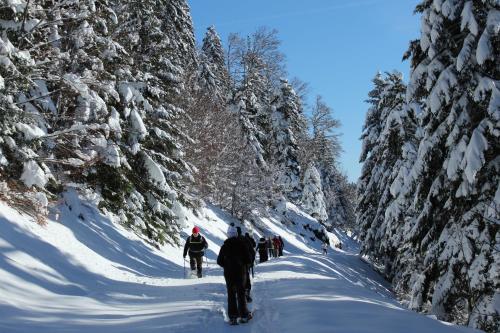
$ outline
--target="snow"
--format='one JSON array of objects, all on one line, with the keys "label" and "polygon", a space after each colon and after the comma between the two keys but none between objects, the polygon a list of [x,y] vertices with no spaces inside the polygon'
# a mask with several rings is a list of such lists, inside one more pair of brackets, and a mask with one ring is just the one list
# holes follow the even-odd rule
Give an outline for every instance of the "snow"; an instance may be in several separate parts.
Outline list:
[{"label": "snow", "polygon": [[138,133],[138,137],[141,139],[145,137],[147,133],[147,130],[141,117],[138,112],[135,109],[131,111],[130,118],[132,124],[132,128],[137,135]]},{"label": "snow", "polygon": [[161,166],[152,159],[151,157],[144,153],[144,165],[147,171],[148,171],[148,175],[151,181],[159,190],[163,190],[170,193],[171,190],[167,182],[163,172]]},{"label": "snow", "polygon": [[30,161],[24,162],[23,172],[20,179],[22,180],[27,187],[37,186],[42,189],[48,181],[48,177],[45,173],[43,169],[39,166],[37,162],[33,160],[28,160]]},{"label": "snow", "polygon": [[304,225],[318,223],[291,203],[287,205],[287,215],[290,223],[283,224],[272,215],[261,219],[259,227],[252,230],[255,236],[279,233],[285,241],[285,256],[256,266],[253,289],[255,318],[248,324],[234,328],[227,325],[225,285],[221,270],[215,263],[216,256],[232,218],[215,207],[209,206],[202,208],[197,216],[188,210],[184,211],[185,221],[184,238],[195,224],[200,227],[209,244],[204,279],[184,279],[182,248],[166,245],[159,250],[120,225],[114,223],[112,216],[99,213],[93,202],[79,197],[75,191],[66,191],[56,207],[51,207],[47,225],[41,226],[0,201],[0,331],[12,333],[38,332],[42,333],[73,332],[113,333],[138,332],[263,332],[374,332],[478,332],[473,330],[446,324],[403,308],[394,298],[387,283],[357,256],[358,245],[345,235],[337,233],[344,243],[344,250],[333,250],[326,256],[320,254],[320,243],[298,234]]},{"label": "snow", "polygon": [[0,166],[7,166],[8,164],[8,162],[4,154],[3,155],[3,151],[0,147]]},{"label": "snow", "polygon": [[315,216],[322,221],[326,221],[328,217],[326,210],[326,206],[322,188],[320,175],[317,169],[314,165],[311,165],[306,171],[304,175],[304,183],[301,202],[306,212],[313,216]]},{"label": "snow", "polygon": [[488,148],[488,143],[487,139],[483,135],[485,128],[484,121],[479,124],[479,126],[472,132],[472,137],[466,149],[464,159],[462,163],[465,167],[465,172],[467,179],[471,184],[475,182],[476,175],[479,170],[484,165],[485,161],[484,153]]},{"label": "snow", "polygon": [[121,157],[120,150],[118,146],[113,144],[110,142],[108,142],[107,146],[105,149],[104,157],[104,161],[106,164],[117,168],[121,166]]},{"label": "snow", "polygon": [[461,30],[465,30],[464,29],[466,26],[470,32],[475,36],[478,34],[478,25],[475,19],[473,12],[473,6],[472,1],[467,1],[464,6],[462,13]]},{"label": "snow", "polygon": [[28,141],[42,137],[46,135],[46,134],[43,130],[36,126],[22,123],[17,123],[16,126],[17,130],[23,133],[25,139]]},{"label": "snow", "polygon": [[122,132],[122,130],[120,124],[120,118],[119,114],[116,109],[112,107],[111,109],[111,113],[108,120],[108,125],[110,129],[117,137],[117,138],[121,138]]},{"label": "snow", "polygon": [[482,65],[486,60],[490,59],[494,59],[495,53],[491,44],[491,38],[498,35],[500,31],[500,10],[493,9],[489,10],[485,29],[482,34],[479,40],[478,45],[476,52],[476,56],[478,64]]}]

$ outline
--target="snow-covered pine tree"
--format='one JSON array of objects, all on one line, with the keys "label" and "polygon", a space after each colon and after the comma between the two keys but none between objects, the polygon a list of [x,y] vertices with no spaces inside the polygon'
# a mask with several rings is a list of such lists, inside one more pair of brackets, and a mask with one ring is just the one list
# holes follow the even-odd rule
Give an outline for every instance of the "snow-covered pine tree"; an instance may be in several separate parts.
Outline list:
[{"label": "snow-covered pine tree", "polygon": [[[117,70],[118,87],[120,95],[116,116],[120,123],[123,133],[125,164],[124,169],[119,173],[113,172],[111,179],[119,179],[126,169],[127,190],[118,192],[126,194],[119,198],[118,212],[132,226],[142,231],[151,239],[162,242],[167,237],[176,242],[179,223],[176,219],[176,211],[179,205],[189,205],[191,200],[186,189],[186,183],[192,180],[191,166],[185,161],[183,142],[189,140],[182,130],[181,120],[185,115],[184,107],[187,103],[184,83],[189,68],[195,65],[195,53],[193,31],[189,10],[184,0],[149,0],[140,2],[127,0],[115,3],[119,24],[114,34],[127,53],[122,67]],[[104,172],[102,176],[107,177],[109,172]],[[116,184],[123,184],[122,180]]]},{"label": "snow-covered pine tree", "polygon": [[226,61],[221,40],[214,26],[210,26],[206,32],[198,59],[199,64],[198,85],[201,90],[207,92],[207,97],[214,99],[220,103],[226,102],[229,97],[230,91],[230,77],[226,65]]},{"label": "snow-covered pine tree", "polygon": [[[89,181],[91,186],[97,185],[91,181],[96,170],[103,166],[120,167],[120,155],[119,142],[116,141],[108,122],[113,110],[111,106],[119,101],[114,72],[116,64],[122,55],[121,48],[112,38],[110,29],[118,23],[110,1],[87,0],[76,3],[67,3],[63,1],[57,3],[45,2],[44,7],[47,14],[47,22],[41,25],[49,25],[51,34],[48,40],[52,48],[53,63],[47,70],[45,82],[40,83],[38,89],[31,91],[29,95],[34,101],[26,105],[42,110],[55,113],[50,118],[51,132],[47,137],[48,145],[53,147],[52,151],[56,167],[59,161],[63,163],[64,176],[58,175],[58,179],[65,182],[67,176],[84,186]],[[38,97],[47,94],[47,90],[52,93],[51,99]],[[55,110],[47,109],[47,104]]]},{"label": "snow-covered pine tree", "polygon": [[341,149],[338,134],[334,131],[340,127],[340,122],[334,118],[332,110],[323,100],[321,96],[317,96],[315,103],[313,106],[310,122],[312,136],[306,138],[305,142],[301,144],[300,161],[301,166],[308,165],[314,162],[321,176],[322,188],[325,199],[328,220],[322,222],[325,227],[330,230],[335,226],[346,228],[353,230],[355,221],[354,210],[355,201],[353,196],[349,194],[350,190],[348,180],[338,169],[337,161]]},{"label": "snow-covered pine tree", "polygon": [[[384,236],[385,231],[382,226],[386,210],[392,199],[390,187],[397,173],[402,154],[402,150],[408,140],[414,137],[415,131],[415,118],[411,110],[405,107],[405,100],[404,96],[406,87],[402,80],[402,73],[387,73],[382,77],[377,74],[374,80],[376,87],[370,94],[372,105],[370,112],[378,114],[378,137],[373,137],[364,136],[366,140],[373,140],[371,150],[367,159],[369,159],[368,165],[374,165],[367,175],[364,183],[360,182],[360,186],[366,186],[366,192],[361,194],[359,201],[359,208],[370,206],[370,215],[358,215],[362,218],[358,220],[363,241],[363,252],[370,253],[375,259],[384,255],[387,249],[381,241]],[[363,146],[368,147],[368,143]]]},{"label": "snow-covered pine tree", "polygon": [[323,194],[320,175],[317,169],[314,165],[310,165],[306,171],[304,175],[303,182],[303,188],[301,201],[301,205],[307,213],[321,222],[325,222],[328,218],[326,210],[326,206],[325,199]]},{"label": "snow-covered pine tree", "polygon": [[[231,75],[234,91],[232,105],[239,105],[240,101],[244,100],[246,118],[253,124],[254,131],[251,136],[257,138],[263,150],[263,157],[265,161],[270,162],[272,140],[269,134],[272,128],[271,105],[277,91],[281,90],[281,78],[286,76],[285,64],[284,62],[285,56],[279,49],[281,42],[277,36],[277,31],[262,27],[256,30],[253,34],[245,38],[235,34],[230,35],[228,47],[228,69]],[[243,124],[244,129],[250,127]]]},{"label": "snow-covered pine tree", "polygon": [[[442,319],[484,329],[489,332],[499,332],[500,319],[497,304],[500,285],[500,235],[499,231],[500,179],[500,96],[499,83],[500,71],[500,13],[498,1],[454,1],[430,0],[419,3],[416,11],[422,13],[421,38],[411,43],[408,55],[412,62],[412,72],[407,91],[407,100],[417,104],[425,102],[420,118],[423,132],[414,164],[398,195],[411,201],[407,204],[416,215],[405,217],[403,228],[399,227],[403,240],[402,248],[413,248],[413,251],[401,251],[393,271],[398,292],[411,294],[410,306],[417,310],[430,311]],[[413,265],[396,264],[412,260]]]},{"label": "snow-covered pine tree", "polygon": [[378,203],[381,193],[379,186],[380,175],[381,173],[379,162],[379,138],[385,121],[383,113],[384,109],[381,105],[383,100],[383,93],[386,85],[386,81],[381,72],[377,73],[372,81],[374,86],[369,93],[369,98],[366,102],[370,105],[365,121],[361,138],[362,142],[362,149],[359,163],[363,163],[361,174],[357,184],[358,200],[356,208],[357,223],[360,233],[361,238],[366,251],[370,251],[374,246],[374,237],[373,233],[377,228],[370,229],[370,226],[376,215]]},{"label": "snow-covered pine tree", "polygon": [[282,193],[289,199],[293,201],[299,200],[301,196],[300,175],[300,171],[297,142],[295,138],[297,131],[301,129],[299,123],[304,124],[300,101],[290,84],[285,80],[283,80],[281,89],[279,94],[272,103],[270,142],[271,161],[276,167],[278,173],[277,178],[282,186]]},{"label": "snow-covered pine tree", "polygon": [[[21,109],[23,117],[15,121],[15,130],[8,130],[18,138],[23,138],[26,144],[10,145],[11,150],[18,150],[12,156],[18,156],[24,161],[18,170],[22,170],[21,179],[28,187],[35,185],[53,192],[62,189],[49,180],[60,181],[69,177],[81,183],[85,182],[82,178],[82,166],[109,162],[108,158],[112,152],[116,152],[116,145],[106,140],[110,129],[105,125],[108,112],[106,103],[118,97],[107,63],[116,56],[116,46],[108,36],[108,23],[114,23],[112,12],[107,1],[95,1],[89,0],[77,3],[53,2],[35,2],[27,1],[9,2],[2,9],[6,17],[11,20],[3,34],[3,40],[14,38],[17,50],[9,53],[25,63],[22,70],[30,71],[30,75],[23,75],[26,84],[9,86],[18,91],[9,93],[15,100],[17,110],[11,109],[17,115]],[[29,43],[29,50],[22,51],[22,59],[16,56],[16,52],[28,47]],[[13,78],[22,73],[18,65]],[[27,147],[28,155],[22,152]],[[6,141],[12,143],[11,139]]]},{"label": "snow-covered pine tree", "polygon": [[[43,125],[45,121],[44,117],[34,113],[28,113],[19,99],[21,93],[29,91],[34,85],[34,60],[29,50],[31,46],[25,42],[24,38],[36,43],[32,35],[23,36],[43,18],[43,13],[38,12],[33,4],[21,1],[15,3],[3,1],[0,8],[0,87],[0,179],[5,180],[20,179],[24,163],[28,163],[42,171],[38,180],[35,185],[43,188],[46,183],[46,178],[42,168],[36,161],[30,162],[36,155],[37,145],[31,147],[32,140],[46,133],[37,124]],[[21,130],[25,129],[26,134]]]},{"label": "snow-covered pine tree", "polygon": [[266,66],[263,60],[250,48],[251,42],[244,43],[238,36],[234,45],[230,45],[231,51],[229,55],[234,63],[232,81],[235,85],[230,103],[230,110],[238,118],[240,141],[244,143],[239,149],[238,156],[235,160],[236,172],[232,172],[231,209],[232,214],[242,219],[250,217],[253,211],[266,208],[271,195],[272,187],[267,183],[272,178],[268,178],[270,170],[268,147],[269,147],[269,132],[270,124],[269,113],[271,94],[268,88],[269,84],[263,73]]},{"label": "snow-covered pine tree", "polygon": [[349,182],[346,176],[341,173],[337,168],[331,168],[323,171],[321,175],[322,181],[322,187],[325,199],[327,209],[328,219],[323,225],[329,230],[335,227],[338,227],[346,231],[357,232],[355,212],[356,197],[355,185]]},{"label": "snow-covered pine tree", "polygon": [[255,113],[261,105],[256,103],[256,98],[250,88],[236,91],[232,102],[231,109],[234,115],[238,116],[238,140],[232,143],[236,149],[232,165],[232,172],[227,174],[231,176],[231,210],[232,215],[242,219],[250,217],[253,211],[265,208],[271,195],[272,188],[269,184],[272,178],[268,178],[271,171],[270,166],[266,158],[266,153],[261,142],[260,138],[266,138],[265,133],[259,130],[255,122]]}]

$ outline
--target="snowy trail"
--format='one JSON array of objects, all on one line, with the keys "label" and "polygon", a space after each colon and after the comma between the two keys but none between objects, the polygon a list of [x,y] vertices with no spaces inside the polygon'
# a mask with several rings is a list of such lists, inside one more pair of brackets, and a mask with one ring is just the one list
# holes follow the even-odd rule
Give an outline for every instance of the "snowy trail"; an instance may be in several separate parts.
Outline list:
[{"label": "snowy trail", "polygon": [[[255,318],[248,324],[231,327],[227,324],[225,287],[221,269],[214,262],[230,218],[213,208],[204,210],[204,218],[195,220],[210,243],[208,276],[201,279],[184,279],[182,256],[179,248],[166,246],[159,251],[97,212],[92,207],[81,204],[73,197],[67,196],[59,221],[51,221],[43,228],[0,202],[0,317],[0,333],[25,333],[90,332],[94,333],[155,332],[273,332],[285,330],[289,332],[440,332],[473,332],[468,329],[449,325],[404,309],[394,299],[385,282],[353,253],[332,250],[328,256],[319,255],[312,243],[294,233],[280,223],[267,219],[268,228],[283,235],[288,246],[285,256],[256,266],[253,287]],[[346,244],[355,252],[355,244],[345,240]]]}]

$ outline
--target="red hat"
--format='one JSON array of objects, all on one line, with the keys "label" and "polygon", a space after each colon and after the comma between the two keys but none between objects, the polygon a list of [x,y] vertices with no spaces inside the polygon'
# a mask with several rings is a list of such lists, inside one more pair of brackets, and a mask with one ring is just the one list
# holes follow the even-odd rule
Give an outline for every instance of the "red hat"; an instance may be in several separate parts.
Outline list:
[{"label": "red hat", "polygon": [[199,233],[200,231],[199,227],[195,226],[192,230],[193,235],[195,233]]}]

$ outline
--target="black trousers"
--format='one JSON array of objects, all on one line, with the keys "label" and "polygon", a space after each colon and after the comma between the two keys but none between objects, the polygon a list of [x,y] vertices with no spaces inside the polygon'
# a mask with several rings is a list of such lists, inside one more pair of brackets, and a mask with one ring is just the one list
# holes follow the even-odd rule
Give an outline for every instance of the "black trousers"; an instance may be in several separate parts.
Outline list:
[{"label": "black trousers", "polygon": [[259,251],[259,261],[260,263],[268,261],[268,254],[266,250],[262,251]]},{"label": "black trousers", "polygon": [[202,273],[203,255],[199,254],[190,254],[190,264],[191,270],[193,270],[197,269],[197,273],[199,277]]},{"label": "black trousers", "polygon": [[247,317],[249,312],[247,306],[245,291],[245,287],[246,281],[243,281],[243,283],[233,283],[230,279],[226,278],[227,291],[228,295],[228,315],[230,319],[235,319],[239,317]]},{"label": "black trousers", "polygon": [[251,288],[251,284],[250,273],[252,265],[250,265],[247,267],[246,274],[246,281],[245,288],[248,295],[250,294]]}]

